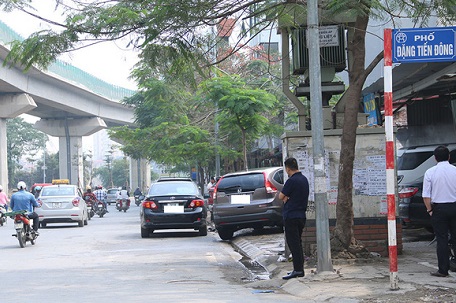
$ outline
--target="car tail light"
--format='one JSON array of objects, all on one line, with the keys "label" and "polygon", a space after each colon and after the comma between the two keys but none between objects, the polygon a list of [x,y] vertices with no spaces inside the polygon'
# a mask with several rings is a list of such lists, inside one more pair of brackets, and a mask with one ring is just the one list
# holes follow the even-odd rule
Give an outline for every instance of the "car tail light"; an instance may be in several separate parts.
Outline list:
[{"label": "car tail light", "polygon": [[222,179],[223,181],[223,177],[221,177],[217,182],[215,186],[213,187],[212,196],[212,205],[214,201],[217,196],[218,187],[218,183],[219,185]]},{"label": "car tail light", "polygon": [[413,197],[418,191],[420,189],[416,187],[406,187],[404,188],[403,188],[399,191],[398,195],[400,199],[409,198]]},{"label": "car tail light", "polygon": [[72,200],[72,203],[74,207],[78,207],[79,206],[79,202],[80,202],[78,198],[76,198]]},{"label": "car tail light", "polygon": [[270,182],[267,176],[266,172],[263,172],[265,182],[265,186],[267,193],[272,194],[277,192],[277,188]]},{"label": "car tail light", "polygon": [[204,200],[199,199],[195,199],[194,201],[193,199],[189,205],[190,209],[191,208],[201,207],[204,206]]},{"label": "car tail light", "polygon": [[143,208],[152,209],[158,209],[158,205],[153,201],[145,201],[142,203],[143,207]]}]

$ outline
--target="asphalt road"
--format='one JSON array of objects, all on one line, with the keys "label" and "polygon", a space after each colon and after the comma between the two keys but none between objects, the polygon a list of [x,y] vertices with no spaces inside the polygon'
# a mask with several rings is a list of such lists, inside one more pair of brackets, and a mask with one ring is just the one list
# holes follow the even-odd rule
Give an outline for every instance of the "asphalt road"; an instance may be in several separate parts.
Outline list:
[{"label": "asphalt road", "polygon": [[249,279],[249,274],[238,260],[242,258],[229,244],[220,240],[216,234],[210,232],[207,237],[199,237],[196,231],[157,231],[151,238],[145,239],[140,238],[139,215],[139,207],[133,205],[127,213],[115,211],[114,204],[108,207],[110,211],[104,218],[94,217],[87,226],[81,228],[74,224],[49,224],[47,228],[40,229],[40,236],[34,246],[27,242],[26,248],[20,248],[17,239],[11,236],[14,232],[13,222],[9,219],[7,224],[0,228],[0,258],[1,262],[0,281],[0,303],[16,302],[95,302],[99,303],[110,302],[250,302],[298,302],[299,298],[275,291],[260,291],[250,288],[241,281]]}]

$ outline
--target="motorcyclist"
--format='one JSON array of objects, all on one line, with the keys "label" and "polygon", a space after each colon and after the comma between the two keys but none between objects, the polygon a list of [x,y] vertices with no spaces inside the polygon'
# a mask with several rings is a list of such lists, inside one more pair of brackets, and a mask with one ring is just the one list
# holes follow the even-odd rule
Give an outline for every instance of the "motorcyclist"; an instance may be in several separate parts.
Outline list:
[{"label": "motorcyclist", "polygon": [[122,199],[129,199],[129,193],[127,189],[126,190],[126,186],[123,186],[120,192],[120,195]]},{"label": "motorcyclist", "polygon": [[86,202],[87,198],[90,200],[95,202],[97,199],[96,195],[92,192],[92,190],[91,186],[87,185],[86,188],[86,192],[83,193],[83,198]]},{"label": "motorcyclist", "polygon": [[36,186],[34,190],[34,193],[35,199],[38,198],[42,189],[42,187],[40,186]]},{"label": "motorcyclist", "polygon": [[39,207],[41,206],[36,200],[33,194],[26,191],[26,184],[24,181],[20,181],[17,185],[18,192],[14,193],[11,197],[10,202],[10,206],[13,211],[20,211],[25,210],[28,212],[27,214],[30,219],[33,219],[33,230],[38,234],[39,223],[39,219],[38,214],[34,211],[34,207]]},{"label": "motorcyclist", "polygon": [[139,187],[137,187],[134,192],[134,196],[141,196],[142,194],[142,193]]},{"label": "motorcyclist", "polygon": [[129,192],[127,191],[126,186],[123,186],[119,193],[119,199],[124,200],[126,200],[129,206],[130,199],[129,196]]},{"label": "motorcyclist", "polygon": [[0,207],[4,207],[6,212],[8,209],[8,204],[9,200],[7,195],[3,192],[3,188],[0,184]]},{"label": "motorcyclist", "polygon": [[[105,191],[103,191],[103,189],[101,185],[100,185],[98,186],[97,186],[95,191],[94,193],[97,199],[97,200],[101,201],[104,205],[107,211],[107,195]],[[109,212],[108,210],[107,212]]]}]

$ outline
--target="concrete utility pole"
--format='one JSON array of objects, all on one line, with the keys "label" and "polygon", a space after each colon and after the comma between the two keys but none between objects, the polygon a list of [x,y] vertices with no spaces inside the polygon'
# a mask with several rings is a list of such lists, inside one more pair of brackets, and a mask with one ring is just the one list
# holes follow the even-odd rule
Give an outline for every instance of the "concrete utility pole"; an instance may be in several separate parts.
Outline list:
[{"label": "concrete utility pole", "polygon": [[310,90],[311,112],[311,127],[313,151],[314,171],[314,191],[316,211],[317,264],[317,272],[320,273],[326,271],[333,271],[330,248],[329,229],[328,202],[327,196],[325,166],[323,127],[322,92],[321,85],[320,52],[318,17],[318,0],[309,0],[307,3],[307,22],[308,26],[307,43],[307,47],[309,51],[309,70]]}]

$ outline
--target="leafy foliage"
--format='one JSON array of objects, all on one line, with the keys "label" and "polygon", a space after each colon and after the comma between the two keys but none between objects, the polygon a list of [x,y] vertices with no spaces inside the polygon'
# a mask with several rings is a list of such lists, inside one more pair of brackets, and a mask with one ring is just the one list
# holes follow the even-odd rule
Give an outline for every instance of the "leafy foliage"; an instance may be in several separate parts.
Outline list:
[{"label": "leafy foliage", "polygon": [[207,163],[210,154],[214,152],[214,148],[210,143],[209,132],[196,125],[192,122],[199,114],[191,102],[190,94],[177,85],[151,78],[141,85],[141,92],[123,102],[127,104],[134,105],[136,122],[139,126],[136,130],[125,127],[115,128],[109,132],[112,137],[120,139],[125,143],[122,149],[128,155],[145,158],[169,165],[176,165],[183,162],[187,162],[191,159],[198,163]]},{"label": "leafy foliage", "polygon": [[221,129],[226,130],[228,134],[235,133],[232,129],[236,128],[240,131],[241,137],[241,145],[243,148],[243,159],[245,169],[248,169],[247,152],[247,146],[248,142],[258,138],[263,134],[269,121],[263,114],[272,111],[277,101],[274,95],[260,89],[254,89],[246,85],[246,83],[236,76],[230,77],[227,76],[210,79],[205,81],[200,85],[201,94],[208,100],[216,105],[219,109],[216,120],[220,123]]},{"label": "leafy foliage", "polygon": [[[94,169],[93,174],[94,177],[98,177],[101,179],[103,187],[109,188],[113,186],[118,187],[127,186],[129,178],[129,166],[128,162],[126,158],[122,158],[120,159],[114,159],[110,165],[101,166],[101,167]],[[112,185],[111,182],[111,175],[112,177]]]},{"label": "leafy foliage", "polygon": [[8,166],[8,176],[9,180],[15,180],[15,172],[22,167],[19,163],[19,161],[22,157],[29,156],[34,157],[38,151],[43,150],[48,139],[46,135],[40,131],[36,130],[32,125],[21,118],[7,119],[7,134]]}]

